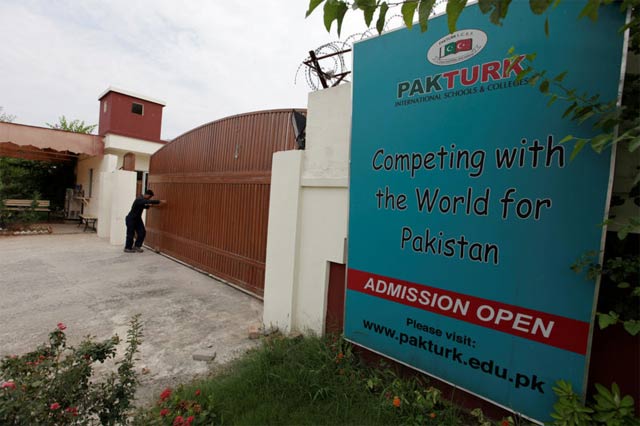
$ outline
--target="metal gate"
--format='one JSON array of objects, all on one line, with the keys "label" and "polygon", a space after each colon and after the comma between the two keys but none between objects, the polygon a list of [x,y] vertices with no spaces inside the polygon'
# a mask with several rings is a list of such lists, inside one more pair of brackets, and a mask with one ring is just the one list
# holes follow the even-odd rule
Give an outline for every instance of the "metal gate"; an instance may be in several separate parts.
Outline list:
[{"label": "metal gate", "polygon": [[228,117],[196,128],[176,138],[153,155],[150,162],[149,187],[156,193],[155,198],[167,200],[167,205],[157,209],[149,209],[147,219],[147,245],[242,288],[262,298],[264,287],[264,281],[272,156],[273,152],[295,149],[296,144],[291,119],[292,110],[270,110]]}]

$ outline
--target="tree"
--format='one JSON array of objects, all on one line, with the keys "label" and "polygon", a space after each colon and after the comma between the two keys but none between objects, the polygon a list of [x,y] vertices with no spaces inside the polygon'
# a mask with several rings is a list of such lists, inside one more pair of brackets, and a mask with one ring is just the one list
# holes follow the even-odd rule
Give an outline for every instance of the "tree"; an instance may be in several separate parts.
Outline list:
[{"label": "tree", "polygon": [[3,107],[0,106],[0,122],[8,122],[10,123],[14,121],[16,117],[15,115],[8,114],[3,112]]},{"label": "tree", "polygon": [[[1,200],[8,199],[32,199],[36,193],[41,194],[44,199],[52,200],[52,206],[62,208],[65,195],[65,188],[74,186],[75,178],[72,165],[43,161],[27,160],[18,158],[0,157],[0,211],[5,209]],[[87,126],[78,120],[68,123],[63,115],[59,124],[47,126],[54,128],[85,133],[91,132],[96,126]],[[3,112],[3,107],[0,107],[0,122],[11,122],[15,120],[15,116]]]},{"label": "tree", "polygon": [[96,124],[89,125],[85,124],[84,120],[76,119],[68,122],[66,118],[63,114],[59,119],[58,123],[53,124],[47,123],[46,124],[49,128],[79,133],[89,134],[94,131],[97,126]]}]

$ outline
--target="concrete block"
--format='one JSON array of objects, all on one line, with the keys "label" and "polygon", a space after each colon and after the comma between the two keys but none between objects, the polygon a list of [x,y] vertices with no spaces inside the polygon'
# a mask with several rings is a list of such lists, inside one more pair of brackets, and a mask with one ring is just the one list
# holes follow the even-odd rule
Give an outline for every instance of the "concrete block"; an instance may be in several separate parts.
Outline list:
[{"label": "concrete block", "polygon": [[192,358],[196,361],[201,361],[208,362],[213,361],[216,357],[217,353],[216,352],[208,351],[200,351],[202,352],[197,352],[193,354]]}]

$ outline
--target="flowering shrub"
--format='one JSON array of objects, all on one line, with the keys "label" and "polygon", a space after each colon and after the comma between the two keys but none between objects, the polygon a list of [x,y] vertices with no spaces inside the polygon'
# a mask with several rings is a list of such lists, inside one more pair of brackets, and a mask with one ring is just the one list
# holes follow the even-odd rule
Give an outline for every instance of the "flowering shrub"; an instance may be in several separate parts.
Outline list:
[{"label": "flowering shrub", "polygon": [[99,424],[110,425],[125,423],[136,390],[137,380],[134,370],[134,357],[141,342],[142,332],[139,316],[134,316],[130,322],[124,359],[118,362],[117,373],[113,372],[93,383],[93,365],[115,357],[117,345],[121,340],[116,336],[98,343],[87,337],[77,348],[67,346],[65,331],[66,326],[61,322],[49,336],[49,342],[26,354],[9,356],[0,362],[0,424],[41,425]]},{"label": "flowering shrub", "polygon": [[187,393],[181,385],[175,393],[170,387],[162,391],[155,405],[154,409],[147,411],[139,412],[137,416],[134,420],[134,424],[145,425],[160,425],[183,426],[210,425],[216,424],[216,415],[213,410],[214,402],[212,397],[206,397],[199,389]]}]

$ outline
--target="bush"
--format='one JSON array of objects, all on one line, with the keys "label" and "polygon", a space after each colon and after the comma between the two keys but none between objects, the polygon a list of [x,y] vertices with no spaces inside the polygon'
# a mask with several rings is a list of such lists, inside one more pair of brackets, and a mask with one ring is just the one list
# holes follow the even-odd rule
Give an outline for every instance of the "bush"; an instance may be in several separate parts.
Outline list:
[{"label": "bush", "polygon": [[623,396],[617,384],[613,383],[610,390],[603,386],[596,383],[597,393],[594,397],[595,402],[589,402],[585,405],[581,401],[581,397],[575,393],[570,383],[560,380],[553,389],[559,399],[554,406],[554,411],[551,415],[555,420],[553,426],[593,426],[597,425],[610,426],[640,426],[640,421],[634,414],[634,400],[630,395]]},{"label": "bush", "polygon": [[117,335],[101,342],[95,342],[89,336],[76,348],[67,345],[64,324],[60,323],[49,335],[49,342],[24,355],[6,357],[0,364],[0,424],[35,425],[87,425],[94,424],[113,425],[126,423],[137,385],[137,379],[134,369],[134,357],[141,342],[142,328],[138,315],[131,320],[127,336],[127,345],[123,360],[117,362],[118,370],[100,378],[95,378],[93,367],[96,362],[102,363],[116,357],[116,347],[120,341]]}]

